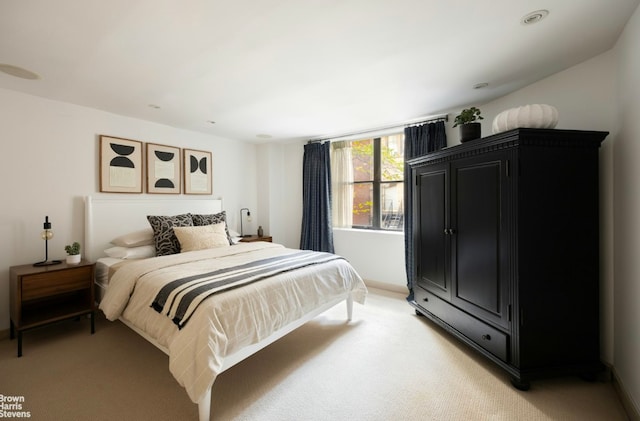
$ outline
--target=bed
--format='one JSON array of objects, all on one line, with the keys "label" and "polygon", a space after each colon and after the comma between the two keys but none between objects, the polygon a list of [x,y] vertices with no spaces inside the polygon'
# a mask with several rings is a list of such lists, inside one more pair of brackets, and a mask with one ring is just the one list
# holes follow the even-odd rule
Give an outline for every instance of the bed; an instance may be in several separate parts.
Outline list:
[{"label": "bed", "polygon": [[[212,385],[219,374],[337,304],[346,302],[347,320],[351,320],[354,301],[364,304],[367,291],[360,277],[347,261],[335,255],[289,249],[275,243],[255,242],[208,247],[196,247],[190,251],[154,257],[118,258],[106,257],[105,250],[114,249],[113,239],[150,229],[146,215],[221,215],[223,211],[222,200],[173,198],[108,198],[87,196],[85,200],[85,258],[98,262],[97,293],[101,309],[109,320],[119,320],[169,355],[169,369],[178,382],[185,388],[192,401],[198,404],[200,420],[210,420]],[[200,228],[175,230],[183,238],[184,232],[200,232]],[[185,249],[192,247],[183,242]]]}]

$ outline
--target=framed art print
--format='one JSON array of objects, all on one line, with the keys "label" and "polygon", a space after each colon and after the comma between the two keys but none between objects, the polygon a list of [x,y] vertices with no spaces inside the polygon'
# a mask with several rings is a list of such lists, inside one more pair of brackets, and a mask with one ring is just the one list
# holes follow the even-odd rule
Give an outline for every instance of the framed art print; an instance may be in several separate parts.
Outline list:
[{"label": "framed art print", "polygon": [[142,193],[142,167],[143,163],[142,156],[142,142],[138,141],[100,135],[100,191],[105,192],[128,193]]},{"label": "framed art print", "polygon": [[147,143],[146,148],[147,186],[147,193],[174,194],[179,194],[181,191],[181,170],[180,149],[176,147]]},{"label": "framed art print", "polygon": [[194,150],[188,149],[183,149],[183,156],[184,180],[184,194],[212,194],[212,152]]}]

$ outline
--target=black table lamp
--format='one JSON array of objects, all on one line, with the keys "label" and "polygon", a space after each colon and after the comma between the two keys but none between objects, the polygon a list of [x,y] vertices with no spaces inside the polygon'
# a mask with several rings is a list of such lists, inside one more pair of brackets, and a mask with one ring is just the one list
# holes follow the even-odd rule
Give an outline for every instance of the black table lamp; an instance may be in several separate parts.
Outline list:
[{"label": "black table lamp", "polygon": [[45,260],[40,262],[34,263],[34,266],[45,266],[59,264],[63,261],[57,260],[48,261],[48,242],[53,236],[53,232],[51,229],[51,224],[49,221],[48,216],[46,216],[45,221],[43,225],[43,232],[41,233],[41,237],[45,242]]},{"label": "black table lamp", "polygon": [[251,235],[244,235],[243,232],[243,217],[242,219],[243,211],[246,210],[247,212],[247,219],[250,223],[251,219],[251,216],[250,212],[248,208],[243,208],[240,210],[241,218],[240,216],[241,228],[241,237],[247,237]]}]

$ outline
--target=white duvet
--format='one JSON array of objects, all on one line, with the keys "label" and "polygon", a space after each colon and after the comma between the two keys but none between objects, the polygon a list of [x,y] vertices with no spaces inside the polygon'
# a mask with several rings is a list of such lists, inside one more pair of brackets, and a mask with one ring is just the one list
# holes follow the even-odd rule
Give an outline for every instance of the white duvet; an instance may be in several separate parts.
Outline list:
[{"label": "white duvet", "polygon": [[361,278],[349,263],[342,259],[289,272],[211,297],[203,302],[186,325],[180,330],[168,317],[155,311],[150,305],[163,284],[182,277],[236,265],[250,260],[297,252],[277,244],[265,242],[252,242],[226,247],[133,261],[124,265],[113,275],[100,307],[109,320],[123,319],[140,329],[169,351],[171,373],[186,390],[193,402],[199,403],[222,369],[224,358],[242,348],[259,342],[278,330],[318,307],[340,297],[346,297],[350,292],[355,302],[364,304],[367,291]]}]

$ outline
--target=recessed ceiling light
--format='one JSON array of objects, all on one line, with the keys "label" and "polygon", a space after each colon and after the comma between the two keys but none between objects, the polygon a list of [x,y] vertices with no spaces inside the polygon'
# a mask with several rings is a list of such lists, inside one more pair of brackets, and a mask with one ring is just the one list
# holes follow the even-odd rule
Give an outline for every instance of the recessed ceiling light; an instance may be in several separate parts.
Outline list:
[{"label": "recessed ceiling light", "polygon": [[0,71],[9,75],[23,79],[34,80],[40,79],[39,75],[26,69],[8,64],[0,64]]},{"label": "recessed ceiling light", "polygon": [[272,138],[272,136],[267,134],[260,134],[256,135],[256,137],[264,139],[268,139]]},{"label": "recessed ceiling light", "polygon": [[489,86],[489,83],[485,82],[481,83],[479,83],[473,86],[473,89],[481,89],[486,87]]},{"label": "recessed ceiling light", "polygon": [[540,21],[546,17],[549,13],[549,11],[544,9],[540,10],[539,10],[532,12],[531,12],[521,18],[521,23],[524,25],[528,25],[536,23]]}]

